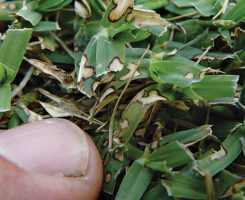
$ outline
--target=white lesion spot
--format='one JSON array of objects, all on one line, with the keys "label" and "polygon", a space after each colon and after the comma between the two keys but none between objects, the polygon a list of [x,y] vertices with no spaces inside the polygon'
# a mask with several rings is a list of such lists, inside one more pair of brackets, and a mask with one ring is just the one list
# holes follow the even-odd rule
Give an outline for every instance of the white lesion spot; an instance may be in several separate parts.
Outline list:
[{"label": "white lesion spot", "polygon": [[0,7],[1,10],[4,10],[8,8],[6,7],[8,6],[4,5]]},{"label": "white lesion spot", "polygon": [[188,79],[193,79],[194,78],[194,74],[192,72],[188,72],[184,77]]},{"label": "white lesion spot", "polygon": [[83,78],[86,79],[92,76],[93,76],[93,74],[94,70],[91,68],[85,68],[84,75],[83,73]]},{"label": "white lesion spot", "polygon": [[115,158],[120,161],[122,162],[124,158],[123,153],[120,151],[116,151],[115,154]]},{"label": "white lesion spot", "polygon": [[128,128],[129,127],[129,123],[127,119],[124,119],[121,124],[121,128],[124,129]]},{"label": "white lesion spot", "polygon": [[105,179],[106,183],[109,183],[110,182],[112,178],[112,174],[110,172],[106,174]]},{"label": "white lesion spot", "polygon": [[205,72],[201,71],[203,72],[200,72],[199,77],[201,79],[203,79],[205,75]]},{"label": "white lesion spot", "polygon": [[225,149],[221,146],[221,149],[218,151],[216,151],[212,154],[210,159],[213,160],[219,160],[223,158],[226,154],[226,153]]},{"label": "white lesion spot", "polygon": [[93,91],[95,91],[100,83],[99,81],[96,81],[94,82],[92,87]]},{"label": "white lesion spot", "polygon": [[77,1],[75,1],[75,7],[74,5],[75,9],[76,14],[77,14],[81,17],[86,19],[87,17],[88,19],[89,13],[82,5],[82,4]]},{"label": "white lesion spot", "polygon": [[88,59],[86,55],[83,55],[81,59],[79,72],[78,75],[78,82],[81,82],[82,79],[86,79],[92,76],[93,76],[94,70],[94,69],[90,67],[86,67],[87,59]]},{"label": "white lesion spot", "polygon": [[[137,65],[133,63],[129,63],[127,67],[127,70],[128,68],[129,72],[123,76],[118,80],[122,80],[121,81],[127,80],[131,77],[134,72],[135,68],[136,70]],[[134,75],[134,77],[140,76],[140,74],[137,70]]]},{"label": "white lesion spot", "polygon": [[120,62],[119,58],[115,57],[115,59],[114,57],[112,61],[109,65],[108,70],[110,73],[111,71],[116,72],[121,71],[123,68],[123,63]]},{"label": "white lesion spot", "polygon": [[142,103],[143,106],[145,106],[145,105],[153,103],[159,100],[165,101],[168,100],[166,97],[159,95],[157,90],[152,90],[148,93],[150,94],[146,97],[143,97],[144,91],[139,93],[139,95],[137,99],[138,101]]},{"label": "white lesion spot", "polygon": [[129,8],[132,9],[134,4],[134,0],[113,0],[113,3],[116,5],[114,9],[112,9],[108,17],[109,17],[109,20],[113,22],[120,20],[123,15],[125,15],[125,14]]},{"label": "white lesion spot", "polygon": [[154,140],[151,146],[151,148],[155,150],[159,147],[157,139],[155,142]]},{"label": "white lesion spot", "polygon": [[10,4],[9,6],[10,10],[14,10],[18,7],[14,4]]}]

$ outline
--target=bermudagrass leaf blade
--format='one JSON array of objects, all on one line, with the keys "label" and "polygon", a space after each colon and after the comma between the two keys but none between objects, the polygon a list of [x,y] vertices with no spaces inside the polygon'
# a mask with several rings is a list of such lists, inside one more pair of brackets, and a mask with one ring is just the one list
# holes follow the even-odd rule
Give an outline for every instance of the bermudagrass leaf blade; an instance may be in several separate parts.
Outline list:
[{"label": "bermudagrass leaf blade", "polygon": [[143,194],[150,182],[152,178],[153,174],[153,173],[150,169],[146,168],[143,166],[137,161],[135,161],[125,176],[121,184],[118,192],[115,199],[118,200],[128,200],[130,199],[139,200]]},{"label": "bermudagrass leaf blade", "polygon": [[[235,94],[237,86],[238,76],[234,75],[206,75],[200,82],[194,83],[191,85],[190,89],[195,92],[192,94],[196,94],[197,97],[208,100],[213,101],[231,101],[233,98]],[[189,92],[187,88],[187,90],[187,95]]]},{"label": "bermudagrass leaf blade", "polygon": [[118,176],[125,168],[128,163],[129,162],[125,159],[122,161],[118,160],[114,158],[115,156],[114,152],[109,153],[106,155],[108,156],[110,160],[109,161],[106,165],[104,170],[104,174],[103,191],[104,191],[110,194],[113,194],[116,183],[117,178]]},{"label": "bermudagrass leaf blade", "polygon": [[152,188],[152,189],[145,193],[142,199],[143,200],[168,200],[172,198],[170,197],[169,197],[164,187],[160,184],[158,184],[158,185]]},{"label": "bermudagrass leaf blade", "polygon": [[121,42],[113,40],[109,40],[105,37],[101,35],[98,39],[97,43],[96,62],[96,76],[100,76],[109,72],[114,72],[121,71],[123,67],[125,59],[125,44]]},{"label": "bermudagrass leaf blade", "polygon": [[1,71],[4,67],[4,74],[6,74],[6,77],[1,77],[1,81],[3,85],[0,85],[0,112],[10,110],[11,106],[10,101],[11,103],[11,89],[10,82],[13,81],[17,73],[28,44],[30,38],[32,33],[32,29],[10,29],[7,33],[7,35],[0,49],[0,65]]},{"label": "bermudagrass leaf blade", "polygon": [[10,14],[11,14],[18,11],[21,7],[22,6],[22,2],[18,1],[4,1],[6,2],[1,2],[0,5],[0,21],[12,21],[15,19],[10,16]]},{"label": "bermudagrass leaf blade", "polygon": [[120,121],[120,125],[116,134],[121,142],[126,143],[129,141],[141,120],[144,116],[147,110],[152,106],[154,102],[159,101],[164,101],[173,99],[173,95],[169,93],[164,86],[159,84],[160,85],[154,85],[144,89],[139,92],[128,105],[124,112]]},{"label": "bermudagrass leaf blade", "polygon": [[42,15],[41,13],[37,12],[34,10],[36,5],[36,3],[35,2],[30,2],[28,3],[21,8],[16,14],[16,15],[21,17],[28,21],[34,26],[35,26],[41,21]]},{"label": "bermudagrass leaf blade", "polygon": [[0,85],[0,112],[4,112],[10,110],[11,106],[11,86],[8,82],[8,84],[2,85]]},{"label": "bermudagrass leaf blade", "polygon": [[197,82],[201,80],[203,76],[203,72],[198,67],[184,63],[176,61],[168,60],[162,60],[164,61],[153,62],[150,66],[151,77],[156,81],[160,83],[167,83],[174,84],[185,87],[190,85],[195,82]]},{"label": "bermudagrass leaf blade", "polygon": [[164,187],[165,187],[167,191],[169,196],[172,196],[176,198],[198,199],[207,199],[207,196],[204,182],[194,178],[180,174],[177,173],[169,176],[162,180],[162,183]]},{"label": "bermudagrass leaf blade", "polygon": [[238,182],[242,180],[243,180],[243,178],[234,174],[231,173],[231,172],[224,170],[218,175],[217,179],[218,177],[219,182],[218,187],[219,185],[219,196],[221,196],[226,192],[229,187]]},{"label": "bermudagrass leaf blade", "polygon": [[211,126],[209,125],[205,125],[198,127],[198,128],[186,130],[187,131],[182,131],[167,135],[168,136],[165,136],[161,139],[160,146],[176,141],[183,143],[188,146],[203,139],[208,136],[212,134]]},{"label": "bermudagrass leaf blade", "polygon": [[222,144],[222,145],[224,149],[223,149],[205,157],[198,161],[198,166],[197,166],[203,173],[208,172],[213,176],[222,170],[235,160],[237,157],[242,151],[242,145],[240,141],[240,138],[245,136],[245,129],[244,125],[241,125],[235,130],[226,138]]},{"label": "bermudagrass leaf blade", "polygon": [[7,33],[7,35],[0,49],[0,63],[2,63],[12,69],[14,72],[13,76],[11,77],[11,81],[14,79],[17,73],[23,58],[25,52],[32,33],[32,29],[9,29]]},{"label": "bermudagrass leaf blade", "polygon": [[153,165],[150,163],[155,162],[160,162],[158,161],[164,162],[162,161],[166,162],[166,166],[171,167],[175,167],[183,165],[193,161],[194,159],[194,158],[190,152],[186,149],[185,149],[184,145],[180,143],[175,141],[176,142],[173,142],[157,149],[149,155],[146,159],[146,167],[148,164]]},{"label": "bermudagrass leaf blade", "polygon": [[118,1],[114,0],[110,2],[105,13],[101,22],[101,25],[105,27],[115,26],[119,26],[125,22],[128,15],[132,10],[134,5],[134,0],[122,0]]},{"label": "bermudagrass leaf blade", "polygon": [[245,19],[244,8],[245,10],[245,0],[240,0],[232,9],[227,12],[224,18],[226,20],[232,20],[236,22],[237,23],[231,26],[226,27],[228,28],[231,28],[235,26],[235,25],[239,23],[244,19]]}]

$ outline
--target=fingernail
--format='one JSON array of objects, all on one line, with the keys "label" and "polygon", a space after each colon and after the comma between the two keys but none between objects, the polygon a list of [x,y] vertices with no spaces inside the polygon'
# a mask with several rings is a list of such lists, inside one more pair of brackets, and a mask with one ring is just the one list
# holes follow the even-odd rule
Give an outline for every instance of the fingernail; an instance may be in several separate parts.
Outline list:
[{"label": "fingernail", "polygon": [[51,175],[78,176],[86,173],[88,165],[89,150],[88,145],[87,136],[81,129],[68,120],[52,118],[23,125],[0,133],[0,154],[21,168],[27,171]]}]

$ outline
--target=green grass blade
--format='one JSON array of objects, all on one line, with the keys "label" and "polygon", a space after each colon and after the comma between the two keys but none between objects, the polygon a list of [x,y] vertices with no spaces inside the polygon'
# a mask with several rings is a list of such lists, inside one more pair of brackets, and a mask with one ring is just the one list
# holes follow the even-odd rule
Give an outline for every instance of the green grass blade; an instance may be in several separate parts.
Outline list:
[{"label": "green grass blade", "polygon": [[218,184],[218,188],[219,196],[221,196],[226,192],[229,187],[238,182],[243,180],[243,178],[234,174],[231,173],[231,172],[224,170],[217,176]]},{"label": "green grass blade", "polygon": [[57,23],[55,22],[46,21],[42,21],[36,26],[35,26],[33,31],[36,32],[45,32],[52,31],[56,31],[61,29]]},{"label": "green grass blade", "polygon": [[200,82],[194,83],[189,88],[184,91],[189,97],[203,99],[216,102],[219,101],[223,102],[226,101],[231,102],[234,97],[236,91],[238,79],[239,77],[235,75],[206,75]]},{"label": "green grass blade", "polygon": [[169,200],[172,198],[170,197],[169,197],[165,188],[160,184],[158,184],[158,185],[154,187],[150,190],[145,193],[142,199],[143,200]]},{"label": "green grass blade", "polygon": [[130,168],[123,180],[120,187],[115,199],[118,200],[128,200],[130,199],[135,200],[139,200],[143,194],[150,182],[152,178],[153,174],[151,170],[142,166],[138,161],[135,161],[131,167]]},{"label": "green grass blade", "polygon": [[110,194],[113,194],[115,187],[117,179],[119,175],[125,168],[128,163],[129,162],[125,159],[122,161],[119,160],[114,158],[116,153],[112,152],[111,153],[106,156],[108,156],[110,157],[110,161],[106,165],[104,169],[104,178],[103,187],[103,191]]},{"label": "green grass blade", "polygon": [[11,106],[11,86],[10,84],[6,84],[4,85],[0,85],[0,112],[4,112],[10,110]]},{"label": "green grass blade", "polygon": [[10,110],[11,104],[10,106],[11,98],[11,87],[9,84],[9,82],[13,81],[17,73],[21,63],[29,41],[32,33],[32,29],[12,29],[8,30],[7,35],[0,49],[0,64],[1,72],[5,71],[7,77],[2,77],[2,73],[0,76],[2,80],[0,80],[2,83],[4,78],[5,85],[0,86],[1,90],[0,94],[0,111],[5,111]]},{"label": "green grass blade", "polygon": [[190,65],[185,63],[169,60],[162,60],[164,61],[153,62],[150,66],[151,77],[156,81],[160,83],[165,83],[174,84],[185,87],[191,85],[192,83],[200,81],[203,75],[202,71],[197,67],[193,65]]},{"label": "green grass blade", "polygon": [[204,182],[194,178],[180,174],[174,174],[172,175],[171,175],[162,180],[162,183],[164,187],[165,187],[167,191],[169,196],[172,196],[176,198],[198,199],[207,199],[206,189],[205,186]]},{"label": "green grass blade", "polygon": [[198,127],[198,128],[186,130],[187,131],[182,131],[178,132],[165,136],[161,139],[160,146],[162,146],[168,143],[170,143],[174,141],[179,141],[180,143],[184,143],[188,146],[197,142],[203,139],[212,134],[211,126],[209,125],[205,125]]},{"label": "green grass blade", "polygon": [[[155,162],[155,164],[156,167],[160,167],[161,163],[158,162],[166,162],[166,166],[171,167],[171,168],[176,167],[192,162],[194,159],[193,155],[186,149],[185,149],[184,145],[176,141],[159,148],[149,155],[146,159],[146,166],[152,167]],[[161,171],[164,171],[164,169],[162,168],[163,170]]]},{"label": "green grass blade", "polygon": [[11,69],[11,68],[6,65],[2,63],[0,63],[0,84],[3,83],[1,84],[5,83],[5,84],[10,82],[15,73],[15,71]]},{"label": "green grass blade", "polygon": [[15,112],[12,116],[11,114],[11,117],[8,123],[8,129],[16,127],[20,125],[20,119],[16,113]]},{"label": "green grass blade", "polygon": [[227,12],[224,18],[226,20],[232,20],[236,22],[234,25],[230,26],[226,27],[228,28],[231,28],[235,26],[235,25],[239,23],[244,19],[245,19],[244,8],[245,10],[245,0],[240,0],[234,7]]},{"label": "green grass blade", "polygon": [[40,22],[42,18],[42,14],[38,12],[37,12],[34,10],[36,5],[36,2],[30,2],[28,3],[19,10],[16,14],[16,15],[21,17],[28,21],[34,26],[35,26]]},{"label": "green grass blade", "polygon": [[18,107],[17,106],[14,110],[18,116],[24,123],[28,123],[28,117],[25,111],[22,109]]},{"label": "green grass blade", "polygon": [[224,149],[222,152],[222,150],[215,153],[207,156],[198,161],[198,167],[203,173],[208,172],[213,176],[214,175],[221,171],[236,159],[242,151],[242,145],[240,139],[240,138],[245,136],[245,129],[244,125],[239,127],[235,130],[226,138],[222,144],[222,145]]},{"label": "green grass blade", "polygon": [[23,58],[25,52],[29,41],[32,34],[32,29],[9,29],[7,33],[7,35],[0,49],[0,63],[2,63],[7,66],[14,71],[14,74],[10,77],[11,81],[14,80],[15,77],[17,73]]},{"label": "green grass blade", "polygon": [[[0,1],[3,3],[0,3],[0,21],[12,21],[15,19],[11,17],[10,14],[14,14],[13,13],[18,11],[21,7],[22,6],[22,2],[20,1],[11,1],[9,2],[5,1],[7,2]],[[14,6],[14,10],[13,8]]]},{"label": "green grass blade", "polygon": [[160,100],[164,101],[174,99],[173,95],[169,93],[164,86],[165,85],[158,84],[160,85],[154,85],[144,89],[139,92],[132,100],[128,105],[123,114],[121,118],[120,123],[119,129],[118,129],[116,134],[121,142],[125,143],[129,143],[128,142],[132,136],[138,125],[145,115],[147,111],[156,101],[160,101]]},{"label": "green grass blade", "polygon": [[161,8],[169,4],[170,4],[170,0],[150,0],[152,1],[146,0],[135,0],[135,5],[137,6],[138,4],[138,7],[146,9],[156,9]]}]

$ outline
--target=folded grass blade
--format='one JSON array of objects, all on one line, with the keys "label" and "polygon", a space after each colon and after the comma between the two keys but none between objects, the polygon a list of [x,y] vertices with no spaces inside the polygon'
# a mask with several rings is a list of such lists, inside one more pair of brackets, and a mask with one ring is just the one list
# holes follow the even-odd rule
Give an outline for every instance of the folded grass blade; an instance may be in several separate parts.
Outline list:
[{"label": "folded grass blade", "polygon": [[168,176],[164,179],[161,182],[166,189],[168,193],[169,196],[172,196],[176,198],[198,199],[207,199],[207,197],[205,185],[203,181],[191,177],[176,173]]},{"label": "folded grass blade", "polygon": [[176,141],[178,141],[185,144],[185,146],[189,146],[198,142],[211,135],[212,133],[211,126],[209,125],[203,125],[203,126],[193,129],[185,130],[187,131],[182,131],[171,134],[168,135],[161,138],[160,146]]},{"label": "folded grass blade", "polygon": [[162,165],[161,163],[166,162],[166,166],[173,168],[176,167],[186,164],[195,160],[192,154],[185,148],[183,144],[180,143],[175,141],[176,142],[173,142],[157,149],[149,155],[146,159],[146,166],[153,166],[153,164],[154,162],[156,167]]},{"label": "folded grass blade", "polygon": [[198,163],[197,167],[202,173],[209,172],[212,176],[223,170],[225,168],[231,163],[235,160],[242,151],[242,146],[240,140],[240,138],[245,136],[244,125],[242,125],[237,128],[226,138],[222,144],[223,147],[225,152],[222,156],[217,156],[216,154],[212,154],[205,157],[198,161]]}]

